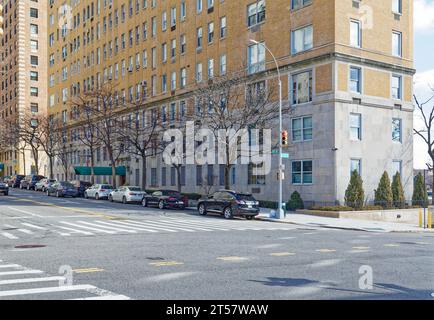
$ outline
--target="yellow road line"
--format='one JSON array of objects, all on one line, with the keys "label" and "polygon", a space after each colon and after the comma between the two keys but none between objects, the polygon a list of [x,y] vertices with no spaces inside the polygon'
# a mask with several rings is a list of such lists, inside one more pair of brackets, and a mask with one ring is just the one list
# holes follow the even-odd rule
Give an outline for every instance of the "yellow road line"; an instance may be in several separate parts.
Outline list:
[{"label": "yellow road line", "polygon": [[83,268],[81,269],[73,269],[72,271],[75,273],[86,273],[101,272],[106,270],[99,268]]},{"label": "yellow road line", "polygon": [[232,256],[229,256],[225,257],[220,257],[216,258],[219,260],[226,261],[243,261],[248,260],[248,259],[244,257]]},{"label": "yellow road line", "polygon": [[322,253],[329,253],[336,252],[336,250],[332,249],[318,249],[315,251]]},{"label": "yellow road line", "polygon": [[166,266],[171,266],[182,265],[185,263],[174,261],[166,261],[162,262],[157,262],[149,263],[149,265],[157,267]]},{"label": "yellow road line", "polygon": [[275,253],[270,253],[271,256],[280,257],[287,256],[291,256],[295,255],[295,253],[287,252],[277,252]]}]

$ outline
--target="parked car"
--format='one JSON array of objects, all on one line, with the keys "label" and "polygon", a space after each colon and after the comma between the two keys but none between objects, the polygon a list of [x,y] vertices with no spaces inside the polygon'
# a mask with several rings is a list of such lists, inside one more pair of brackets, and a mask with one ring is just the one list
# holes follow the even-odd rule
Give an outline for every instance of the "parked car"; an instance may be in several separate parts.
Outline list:
[{"label": "parked car", "polygon": [[92,185],[91,183],[86,181],[74,180],[75,181],[71,181],[71,182],[77,190],[78,192],[78,196],[80,197],[84,197],[84,193],[86,189],[90,188]]},{"label": "parked car", "polygon": [[9,186],[13,188],[18,188],[20,185],[21,180],[25,178],[25,176],[23,175],[13,175],[10,181]]},{"label": "parked car", "polygon": [[171,190],[158,190],[149,195],[145,195],[142,201],[142,205],[145,207],[152,206],[156,206],[161,209],[168,208],[175,208],[184,209],[188,201],[177,191]]},{"label": "parked car", "polygon": [[35,190],[38,191],[46,192],[49,186],[54,183],[58,181],[54,179],[52,179],[45,178],[40,180],[36,183],[35,184]]},{"label": "parked car", "polygon": [[97,200],[102,199],[108,199],[109,194],[113,191],[113,187],[111,185],[105,184],[94,184],[84,192],[84,196],[86,199],[91,198],[93,198]]},{"label": "parked car", "polygon": [[69,182],[65,181],[61,181],[59,182],[51,183],[46,192],[47,196],[54,195],[57,197],[64,197],[69,196],[74,198],[78,196],[78,192],[74,186]]},{"label": "parked car", "polygon": [[1,193],[6,196],[9,194],[9,188],[8,184],[4,182],[0,182],[0,193]]},{"label": "parked car", "polygon": [[28,190],[35,189],[35,184],[46,177],[38,175],[28,175],[23,179],[21,180],[20,185],[20,189],[26,189]]},{"label": "parked car", "polygon": [[199,200],[197,207],[200,215],[205,215],[209,212],[213,212],[221,214],[227,219],[231,219],[235,216],[245,216],[246,219],[250,220],[259,214],[259,202],[250,194],[241,193],[231,190],[220,190],[207,198]]},{"label": "parked car", "polygon": [[120,202],[124,203],[124,204],[133,202],[140,203],[142,202],[143,198],[146,194],[146,192],[142,191],[140,187],[134,186],[124,186],[112,191],[109,195],[108,200],[111,202]]}]

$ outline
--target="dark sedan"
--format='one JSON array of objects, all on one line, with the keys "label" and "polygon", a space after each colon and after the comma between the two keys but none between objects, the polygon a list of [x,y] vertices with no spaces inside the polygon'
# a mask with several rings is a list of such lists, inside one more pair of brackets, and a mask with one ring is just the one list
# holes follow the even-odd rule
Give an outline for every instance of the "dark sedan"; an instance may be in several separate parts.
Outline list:
[{"label": "dark sedan", "polygon": [[259,202],[250,194],[241,193],[231,190],[221,190],[216,192],[207,199],[200,199],[197,207],[200,215],[205,215],[209,212],[213,212],[221,214],[227,219],[231,219],[235,216],[243,216],[247,219],[250,220],[259,214]]},{"label": "dark sedan", "polygon": [[158,190],[149,195],[145,195],[142,201],[142,205],[145,207],[151,206],[155,206],[159,208],[159,209],[172,208],[184,209],[186,206],[186,200],[178,191],[168,190]]},{"label": "dark sedan", "polygon": [[73,184],[75,188],[76,188],[78,192],[78,196],[80,197],[84,197],[84,192],[93,185],[92,184],[92,183],[84,181],[76,180],[72,181],[71,180],[71,184]]},{"label": "dark sedan", "polygon": [[4,194],[6,197],[9,193],[9,188],[8,184],[4,182],[0,182],[0,193]]},{"label": "dark sedan", "polygon": [[57,197],[65,197],[69,196],[70,197],[74,197],[74,198],[78,196],[78,192],[76,188],[70,182],[62,181],[60,182],[56,182],[48,186],[47,190],[46,192],[47,196],[54,195]]},{"label": "dark sedan", "polygon": [[23,175],[15,175],[11,178],[10,183],[10,187],[15,188],[21,187],[20,186],[21,180],[22,180],[26,177]]}]

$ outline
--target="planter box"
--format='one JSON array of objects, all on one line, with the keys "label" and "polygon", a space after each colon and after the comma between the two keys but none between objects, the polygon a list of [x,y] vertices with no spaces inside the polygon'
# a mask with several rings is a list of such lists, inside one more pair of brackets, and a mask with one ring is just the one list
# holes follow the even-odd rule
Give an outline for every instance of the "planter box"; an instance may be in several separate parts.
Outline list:
[{"label": "planter box", "polygon": [[386,222],[403,223],[415,225],[419,225],[419,213],[420,209],[394,209],[390,210],[384,210],[362,211],[344,211],[332,212],[326,211],[304,210],[297,210],[297,213],[317,216],[333,218],[352,219],[358,220],[379,221]]}]

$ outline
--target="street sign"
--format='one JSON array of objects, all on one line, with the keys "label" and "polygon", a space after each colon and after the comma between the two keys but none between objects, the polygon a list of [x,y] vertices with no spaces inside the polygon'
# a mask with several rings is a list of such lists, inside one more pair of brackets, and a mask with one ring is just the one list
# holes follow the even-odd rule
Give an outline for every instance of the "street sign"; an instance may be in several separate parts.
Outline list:
[{"label": "street sign", "polygon": [[271,153],[274,154],[279,154],[279,149],[273,149]]},{"label": "street sign", "polygon": [[282,153],[282,158],[287,158],[288,159],[289,158],[289,154],[287,153]]}]

